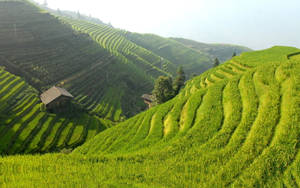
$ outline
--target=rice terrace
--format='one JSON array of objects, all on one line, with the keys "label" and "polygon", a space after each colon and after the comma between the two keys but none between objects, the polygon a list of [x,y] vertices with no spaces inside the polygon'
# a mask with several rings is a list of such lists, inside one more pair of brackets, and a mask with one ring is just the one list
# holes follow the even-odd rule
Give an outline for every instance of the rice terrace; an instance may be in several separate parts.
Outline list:
[{"label": "rice terrace", "polygon": [[[255,0],[246,9],[241,2],[232,7],[232,15],[224,12],[215,0],[209,2],[187,0],[192,4],[186,5],[177,2],[145,4],[135,1],[137,8],[129,2],[125,4],[117,0],[110,2],[98,2],[89,0],[84,3],[77,1],[72,2],[60,1],[0,0],[0,187],[189,187],[300,187],[300,48],[300,41],[295,38],[294,43],[281,36],[273,38],[274,44],[268,40],[279,32],[286,32],[287,38],[292,29],[274,31],[274,35],[265,36],[262,30],[258,36],[253,30],[236,28],[239,18],[232,22],[228,20],[226,27],[233,26],[229,35],[220,22],[213,21],[239,15],[238,9],[255,11],[259,3]],[[212,37],[221,42],[207,43],[197,42],[196,31],[210,42]],[[131,26],[134,21],[141,23],[134,26],[138,29],[148,28],[149,32],[133,32]],[[265,19],[270,11],[282,7],[276,2],[266,9]],[[190,15],[199,16],[199,23],[185,20]],[[99,19],[107,14],[117,26]],[[203,28],[189,32],[189,27],[202,23]],[[115,14],[109,14],[104,8],[115,7]],[[272,22],[268,20],[264,26],[265,31],[272,27]],[[255,19],[257,15],[246,15],[242,19]],[[159,6],[148,19],[150,8]],[[216,24],[215,33],[208,29],[211,24]],[[210,24],[206,25],[202,18],[211,19]],[[226,44],[231,40],[243,45]],[[181,35],[174,31],[179,24]],[[244,32],[248,37],[240,37],[239,32]],[[85,15],[98,12],[97,17]],[[137,11],[141,16],[130,16]],[[176,25],[171,15],[179,21]],[[81,9],[92,13],[80,13]],[[221,12],[215,13],[212,6]],[[182,14],[174,10],[181,9]]]}]

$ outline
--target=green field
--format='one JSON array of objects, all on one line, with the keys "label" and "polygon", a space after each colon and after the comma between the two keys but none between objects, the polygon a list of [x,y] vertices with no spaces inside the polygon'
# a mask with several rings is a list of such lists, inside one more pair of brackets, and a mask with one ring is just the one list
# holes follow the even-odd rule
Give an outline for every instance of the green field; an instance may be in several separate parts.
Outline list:
[{"label": "green field", "polygon": [[[0,161],[2,172],[0,179],[3,186],[41,186],[48,185],[62,187],[60,186],[146,187],[296,187],[300,185],[300,158],[299,154],[300,118],[300,97],[299,93],[300,75],[299,49],[288,47],[274,47],[266,50],[244,53],[223,64],[200,75],[187,82],[185,88],[173,99],[144,112],[100,133],[95,137],[76,149],[70,154],[51,154],[31,156],[14,156],[2,157]],[[56,178],[59,173],[60,179]]]}]

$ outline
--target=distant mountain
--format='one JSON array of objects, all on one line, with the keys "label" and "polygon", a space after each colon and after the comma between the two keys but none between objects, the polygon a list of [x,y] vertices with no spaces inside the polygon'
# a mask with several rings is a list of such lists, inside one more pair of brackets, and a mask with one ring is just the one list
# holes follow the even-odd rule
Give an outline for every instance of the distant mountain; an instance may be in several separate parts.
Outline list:
[{"label": "distant mountain", "polygon": [[157,54],[163,58],[168,60],[173,63],[176,67],[183,66],[184,70],[188,75],[195,74],[199,74],[212,67],[213,61],[208,54],[203,52],[192,49],[178,42],[177,41],[151,34],[142,34],[127,32],[125,32],[124,35],[127,39],[144,48]]},{"label": "distant mountain", "polygon": [[221,62],[226,62],[224,61],[229,60],[232,56],[234,52],[238,55],[242,53],[242,52],[253,51],[249,48],[245,47],[236,45],[226,44],[210,44],[198,42],[192,40],[181,38],[170,38],[177,41],[183,44],[188,47],[196,50],[202,52],[209,54],[210,57],[214,59],[214,58],[218,58]]}]

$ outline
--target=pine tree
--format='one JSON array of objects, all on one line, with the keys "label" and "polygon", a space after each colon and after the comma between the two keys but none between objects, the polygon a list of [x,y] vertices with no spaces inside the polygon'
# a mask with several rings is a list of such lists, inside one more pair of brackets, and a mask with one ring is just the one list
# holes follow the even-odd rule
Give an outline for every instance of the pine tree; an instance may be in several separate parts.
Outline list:
[{"label": "pine tree", "polygon": [[180,90],[184,85],[185,81],[186,78],[185,73],[182,66],[180,66],[177,70],[177,76],[174,83],[173,87],[176,95],[177,94],[178,94]]},{"label": "pine tree", "polygon": [[235,51],[234,50],[232,57],[235,57],[237,55]]},{"label": "pine tree", "polygon": [[161,76],[155,81],[154,89],[152,92],[153,95],[155,99],[155,103],[158,104],[160,104],[167,101],[173,97],[174,97],[174,91],[172,85],[172,79],[171,77]]},{"label": "pine tree", "polygon": [[218,58],[215,58],[214,65],[214,67],[217,67],[220,63]]}]

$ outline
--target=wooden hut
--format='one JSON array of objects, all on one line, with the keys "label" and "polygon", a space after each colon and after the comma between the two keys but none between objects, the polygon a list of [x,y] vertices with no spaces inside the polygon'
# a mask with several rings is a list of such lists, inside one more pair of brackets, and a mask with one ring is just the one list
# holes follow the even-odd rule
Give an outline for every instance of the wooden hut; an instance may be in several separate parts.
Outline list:
[{"label": "wooden hut", "polygon": [[149,94],[144,94],[140,97],[144,100],[144,103],[148,105],[148,108],[151,108],[153,105],[154,100],[154,96]]},{"label": "wooden hut", "polygon": [[41,100],[48,110],[60,109],[67,105],[73,97],[68,91],[63,88],[57,87],[58,86],[54,86],[52,87],[40,95]]}]

